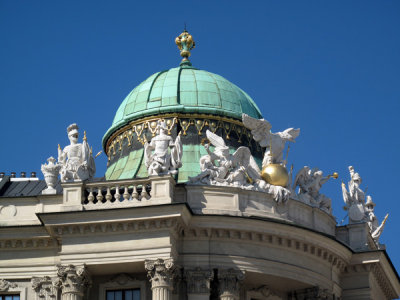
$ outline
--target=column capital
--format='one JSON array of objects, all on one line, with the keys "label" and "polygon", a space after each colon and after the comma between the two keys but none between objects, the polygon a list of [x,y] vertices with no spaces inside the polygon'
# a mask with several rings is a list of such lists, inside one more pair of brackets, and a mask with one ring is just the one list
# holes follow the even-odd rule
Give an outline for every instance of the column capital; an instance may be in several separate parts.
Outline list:
[{"label": "column capital", "polygon": [[175,270],[177,266],[175,264],[172,258],[167,259],[163,259],[145,260],[145,268],[148,274],[148,278],[149,278],[152,284],[152,289],[159,287],[165,287],[172,291],[173,287],[173,279]]},{"label": "column capital", "polygon": [[71,265],[65,266],[58,265],[58,270],[57,274],[59,279],[56,284],[62,288],[62,294],[75,294],[82,297],[84,294],[85,290],[91,286],[91,282],[90,275],[86,267],[86,265],[78,266]]},{"label": "column capital", "polygon": [[241,285],[241,283],[244,279],[244,272],[240,270],[236,269],[219,269],[218,272],[219,290],[221,299],[238,299]]},{"label": "column capital", "polygon": [[187,290],[188,294],[209,294],[210,292],[210,282],[213,278],[213,273],[211,270],[207,269],[202,269],[199,267],[195,267],[197,268],[185,270],[184,274],[187,284]]}]

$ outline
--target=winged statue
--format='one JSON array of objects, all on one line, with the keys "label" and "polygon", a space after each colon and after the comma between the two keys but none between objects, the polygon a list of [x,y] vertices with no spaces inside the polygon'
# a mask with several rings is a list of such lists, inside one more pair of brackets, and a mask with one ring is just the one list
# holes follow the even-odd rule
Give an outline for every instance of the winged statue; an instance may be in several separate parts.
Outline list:
[{"label": "winged statue", "polygon": [[[201,157],[200,162],[201,173],[195,177],[191,177],[189,181],[194,182],[228,184],[232,184],[238,186],[246,185],[249,181],[253,180],[252,177],[257,177],[259,173],[258,167],[248,148],[243,146],[238,148],[233,154],[230,154],[229,148],[226,144],[223,138],[207,130],[206,135],[210,143],[206,143],[204,146],[208,154]],[[210,151],[210,144],[214,146],[214,151]]]},{"label": "winged statue", "polygon": [[300,129],[289,128],[281,132],[272,133],[271,130],[272,126],[267,120],[263,119],[257,119],[250,116],[246,114],[242,114],[242,120],[245,127],[251,130],[254,140],[259,143],[261,147],[266,147],[266,149],[262,165],[264,167],[269,164],[286,164],[283,160],[283,153],[286,142],[295,142],[295,139],[300,135]]},{"label": "winged statue", "polygon": [[[260,170],[248,147],[241,146],[231,155],[229,148],[226,144],[223,138],[207,130],[206,135],[210,143],[203,144],[208,154],[201,157],[200,162],[201,173],[194,177],[189,177],[190,183],[217,185],[229,185],[238,187],[266,192],[272,194],[277,202],[282,201],[286,201],[290,195],[290,191],[280,186],[274,186],[267,183],[261,179]],[[210,151],[210,144],[214,146],[214,151]]]}]

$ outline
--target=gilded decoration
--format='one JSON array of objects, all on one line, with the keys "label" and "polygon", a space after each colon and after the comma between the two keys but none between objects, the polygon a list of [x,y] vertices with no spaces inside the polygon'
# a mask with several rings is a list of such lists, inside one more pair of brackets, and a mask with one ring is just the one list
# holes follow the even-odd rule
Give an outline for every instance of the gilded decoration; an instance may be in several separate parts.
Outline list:
[{"label": "gilded decoration", "polygon": [[180,55],[183,57],[183,61],[187,61],[191,54],[191,50],[195,48],[195,43],[192,36],[185,29],[177,38],[176,36],[175,42],[178,47],[180,51]]},{"label": "gilded decoration", "polygon": [[[167,134],[171,135],[174,127],[179,126],[183,136],[187,136],[187,131],[192,127],[196,129],[198,135],[206,138],[205,131],[207,129],[214,133],[220,128],[223,130],[224,136],[228,141],[230,139],[232,132],[235,132],[238,137],[238,143],[251,145],[252,135],[250,130],[243,126],[242,122],[231,118],[201,114],[167,114],[163,115],[155,116],[133,121],[128,125],[115,132],[108,140],[106,146],[106,151],[109,161],[112,155],[116,155],[118,151],[122,151],[123,142],[126,138],[129,147],[132,143],[133,139],[135,139],[143,145],[147,142],[146,133],[149,132],[153,138],[156,134],[158,121],[166,123],[167,130]],[[255,146],[257,151],[262,150],[258,144]]]}]

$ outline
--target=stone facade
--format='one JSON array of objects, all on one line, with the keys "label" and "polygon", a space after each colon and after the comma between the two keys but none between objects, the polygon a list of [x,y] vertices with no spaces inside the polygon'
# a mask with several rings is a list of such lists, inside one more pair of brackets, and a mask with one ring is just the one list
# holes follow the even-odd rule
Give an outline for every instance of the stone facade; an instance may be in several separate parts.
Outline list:
[{"label": "stone facade", "polygon": [[360,223],[337,227],[332,215],[320,209],[290,198],[286,203],[277,203],[269,194],[232,187],[177,185],[171,176],[156,176],[146,179],[109,181],[93,183],[72,182],[62,184],[64,194],[42,195],[20,198],[1,198],[2,207],[14,206],[16,213],[1,220],[0,233],[0,294],[19,294],[21,299],[66,300],[105,299],[108,290],[139,289],[141,299],[151,300],[261,299],[394,299],[400,296],[400,284],[398,276],[385,251],[378,248],[371,237],[367,223]]}]

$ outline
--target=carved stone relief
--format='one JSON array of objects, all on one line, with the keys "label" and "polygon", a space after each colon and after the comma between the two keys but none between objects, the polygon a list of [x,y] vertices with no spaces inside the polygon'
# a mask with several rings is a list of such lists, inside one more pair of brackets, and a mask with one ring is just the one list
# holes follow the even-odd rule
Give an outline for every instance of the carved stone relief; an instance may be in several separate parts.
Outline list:
[{"label": "carved stone relief", "polygon": [[9,290],[9,289],[16,288],[18,285],[16,283],[10,282],[6,280],[2,279],[0,279],[0,290],[1,292],[5,292]]},{"label": "carved stone relief", "polygon": [[35,299],[38,300],[56,300],[57,298],[58,293],[57,280],[53,280],[49,277],[47,276],[43,276],[45,277],[33,277],[31,281],[32,285],[32,288],[35,292]]}]

